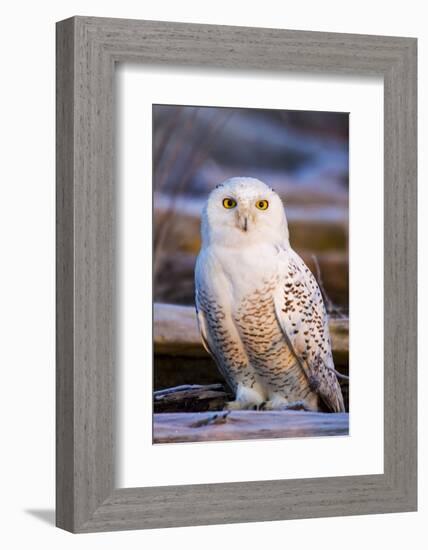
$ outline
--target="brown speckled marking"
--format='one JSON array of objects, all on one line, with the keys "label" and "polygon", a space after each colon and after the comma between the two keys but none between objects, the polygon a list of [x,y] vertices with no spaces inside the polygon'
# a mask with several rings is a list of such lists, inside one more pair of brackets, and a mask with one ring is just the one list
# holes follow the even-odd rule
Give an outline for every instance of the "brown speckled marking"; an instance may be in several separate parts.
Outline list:
[{"label": "brown speckled marking", "polygon": [[230,332],[226,326],[226,317],[222,307],[211,297],[204,290],[199,290],[197,297],[197,308],[204,313],[211,342],[205,342],[210,352],[213,356],[220,371],[235,393],[239,382],[248,387],[253,387],[256,381],[253,369],[249,366],[247,356],[243,352],[237,341],[231,336]]},{"label": "brown speckled marking", "polygon": [[[305,374],[286,342],[283,332],[276,316],[273,295],[280,281],[278,275],[269,281],[265,281],[264,286],[257,290],[250,296],[243,300],[235,316],[235,320],[250,362],[264,386],[268,388],[270,392],[281,394],[290,402],[307,399],[311,391]],[[310,400],[312,407],[317,408],[318,399],[315,393]]]}]

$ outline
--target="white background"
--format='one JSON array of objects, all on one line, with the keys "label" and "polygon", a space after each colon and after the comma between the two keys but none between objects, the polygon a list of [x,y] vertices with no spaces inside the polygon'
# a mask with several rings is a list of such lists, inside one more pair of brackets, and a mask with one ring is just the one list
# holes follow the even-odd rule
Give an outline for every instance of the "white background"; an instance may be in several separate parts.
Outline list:
[{"label": "white background", "polygon": [[[122,67],[117,71],[118,87],[118,185],[121,207],[119,215],[120,236],[119,343],[118,369],[121,389],[118,401],[119,417],[119,465],[116,485],[128,487],[349,475],[383,473],[383,81],[379,78],[297,75],[263,75],[210,72],[199,73],[181,68],[175,71],[131,65]],[[219,442],[173,445],[152,445],[152,351],[151,270],[152,221],[146,210],[141,216],[142,206],[150,202],[152,174],[152,103],[300,109],[350,112],[350,364],[351,372],[350,401],[352,405],[349,437],[274,439],[269,441]],[[371,332],[379,337],[366,339]],[[215,467],[223,462],[228,468]],[[367,304],[373,311],[367,316]]]},{"label": "white background", "polygon": [[[428,30],[422,2],[361,1],[349,3],[338,1],[287,3],[270,0],[259,3],[220,1],[213,2],[148,0],[144,2],[101,0],[21,2],[5,4],[2,11],[1,131],[2,143],[0,214],[1,264],[0,306],[1,326],[0,364],[2,369],[1,422],[1,544],[6,548],[30,547],[47,549],[66,548],[90,549],[107,548],[213,548],[237,545],[258,549],[271,546],[361,549],[361,545],[397,549],[425,545],[426,535],[428,485],[426,468],[420,468],[420,501],[418,513],[175,529],[145,532],[110,533],[74,536],[52,528],[54,497],[54,90],[54,22],[74,14],[170,20],[328,31],[418,36],[419,44],[420,206],[420,279],[423,283],[428,277],[426,249],[423,237],[428,228],[425,214],[428,192],[424,184],[428,179],[426,159],[428,110],[424,98],[428,96],[427,65]],[[428,404],[422,398],[428,383],[428,373],[421,367],[419,382],[420,465],[428,462],[427,429]],[[428,330],[426,308],[421,307],[420,335]],[[427,299],[426,285],[420,284],[419,295],[424,304]],[[420,366],[426,364],[428,355],[421,345]]]}]

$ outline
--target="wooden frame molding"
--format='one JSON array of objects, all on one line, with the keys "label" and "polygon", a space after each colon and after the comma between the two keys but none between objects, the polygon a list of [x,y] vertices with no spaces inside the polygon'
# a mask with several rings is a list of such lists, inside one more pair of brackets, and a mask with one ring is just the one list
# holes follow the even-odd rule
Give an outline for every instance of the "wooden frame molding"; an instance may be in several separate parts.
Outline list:
[{"label": "wooden frame molding", "polygon": [[[416,113],[416,39],[404,38],[98,18],[74,17],[57,24],[57,449],[57,526],[73,532],[83,532],[288,519],[327,516],[412,511],[417,507],[417,480],[416,267],[416,162],[417,158]],[[384,332],[385,336],[384,393],[384,473],[380,475],[120,489],[114,487],[115,435],[114,403],[115,391],[115,209],[114,154],[114,69],[117,62],[215,67],[222,69],[265,71],[333,72],[341,74],[380,75],[384,78],[384,162],[385,201]]]}]

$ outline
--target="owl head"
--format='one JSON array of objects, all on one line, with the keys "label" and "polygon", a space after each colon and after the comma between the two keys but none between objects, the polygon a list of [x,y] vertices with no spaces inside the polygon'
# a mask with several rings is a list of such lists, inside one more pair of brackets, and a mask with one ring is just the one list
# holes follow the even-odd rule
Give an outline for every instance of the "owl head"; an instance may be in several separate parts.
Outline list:
[{"label": "owl head", "polygon": [[289,237],[286,217],[281,199],[273,190],[260,180],[249,177],[234,177],[217,186],[210,194],[202,214],[202,244],[206,245],[215,243],[225,246],[243,246],[260,243],[270,243],[274,245],[281,245],[288,244]]}]

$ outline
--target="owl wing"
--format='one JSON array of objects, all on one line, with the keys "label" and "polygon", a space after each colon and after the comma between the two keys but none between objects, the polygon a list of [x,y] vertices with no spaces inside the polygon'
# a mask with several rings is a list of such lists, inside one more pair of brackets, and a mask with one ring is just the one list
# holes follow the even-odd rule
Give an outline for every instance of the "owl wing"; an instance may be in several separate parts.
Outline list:
[{"label": "owl wing", "polygon": [[218,363],[218,359],[215,354],[213,347],[209,342],[209,337],[205,315],[203,311],[198,308],[197,291],[196,294],[196,314],[198,325],[199,330],[201,337],[202,343],[204,348],[211,357]]},{"label": "owl wing", "polygon": [[203,345],[206,350],[212,357],[221,373],[234,392],[237,386],[237,380],[244,376],[248,362],[240,337],[232,320],[226,298],[213,290],[213,279],[216,275],[214,270],[207,270],[204,261],[198,257],[195,273],[195,301],[198,324]]},{"label": "owl wing", "polygon": [[274,295],[275,310],[277,318],[288,344],[302,367],[309,381],[310,387],[317,393],[328,408],[334,412],[345,412],[342,393],[334,369],[327,315],[320,290],[314,277],[301,258],[293,250],[288,250],[284,268],[286,272]]},{"label": "owl wing", "polygon": [[214,360],[220,372],[225,379],[232,390],[236,390],[236,383],[237,376],[247,361],[243,354],[242,346],[238,337],[228,321],[226,316],[220,307],[213,302],[213,300],[208,299],[203,291],[196,289],[196,309],[197,319],[203,345],[205,349],[211,356]]}]

